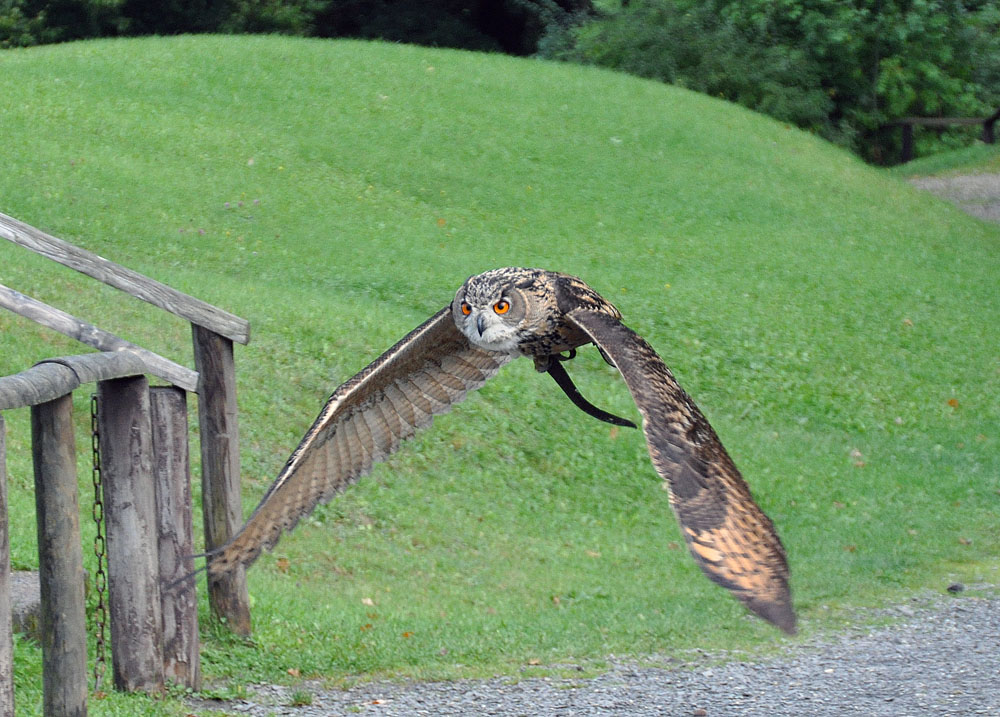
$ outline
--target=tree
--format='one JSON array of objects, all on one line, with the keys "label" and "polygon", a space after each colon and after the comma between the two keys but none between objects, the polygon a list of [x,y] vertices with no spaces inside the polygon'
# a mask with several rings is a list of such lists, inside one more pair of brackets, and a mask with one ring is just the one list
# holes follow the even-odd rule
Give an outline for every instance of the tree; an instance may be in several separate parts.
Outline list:
[{"label": "tree", "polygon": [[0,0],[0,48],[67,41],[77,39],[118,34],[123,24],[119,9],[125,0]]},{"label": "tree", "polygon": [[889,121],[907,115],[985,116],[997,108],[1000,70],[1000,14],[995,3],[984,0],[651,0],[637,0],[611,14],[583,24],[564,34],[554,57],[599,64],[685,86],[740,103],[802,127],[854,149],[870,160],[886,163],[898,156],[898,135],[883,129]]}]

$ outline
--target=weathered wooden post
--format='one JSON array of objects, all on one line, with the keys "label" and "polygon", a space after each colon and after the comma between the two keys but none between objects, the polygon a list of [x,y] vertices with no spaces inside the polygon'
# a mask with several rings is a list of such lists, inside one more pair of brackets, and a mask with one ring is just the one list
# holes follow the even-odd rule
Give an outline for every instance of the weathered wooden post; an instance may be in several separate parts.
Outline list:
[{"label": "weathered wooden post", "polygon": [[994,144],[996,140],[995,127],[996,123],[1000,120],[1000,108],[994,114],[986,118],[983,123],[982,141],[987,144]]},{"label": "weathered wooden post", "polygon": [[[174,387],[150,387],[150,396],[156,503],[159,544],[159,576],[161,586],[171,584],[194,571],[191,481],[189,457],[187,406],[185,391]],[[201,684],[196,593],[193,584],[181,584],[161,593],[164,678],[182,686],[199,689]]]},{"label": "weathered wooden post", "polygon": [[[238,530],[242,523],[240,482],[238,417],[232,340],[196,324],[192,324],[195,367],[199,375],[198,397],[202,464],[202,495],[206,551],[221,546]],[[215,614],[224,619],[232,631],[241,635],[249,635],[251,631],[249,600],[245,571],[241,568],[230,575],[218,578],[209,576],[208,583],[210,603]]]},{"label": "weathered wooden post", "polygon": [[72,421],[72,393],[31,407],[31,416],[39,558],[41,605],[41,637],[43,656],[43,710],[46,715],[86,715],[87,684],[86,669],[87,665],[84,590],[74,431]]},{"label": "weathered wooden post", "polygon": [[10,576],[10,564],[6,475],[5,426],[2,414],[0,414],[0,717],[14,717],[13,666],[13,645]]},{"label": "weathered wooden post", "polygon": [[914,124],[904,121],[902,125],[902,136],[901,159],[904,163],[912,160],[914,156]]},{"label": "weathered wooden post", "polygon": [[155,692],[163,689],[162,623],[156,536],[157,525],[152,457],[150,408],[148,382],[144,376],[99,381],[98,386],[98,418],[101,452],[101,468],[107,539],[112,658],[115,686],[121,690]]}]

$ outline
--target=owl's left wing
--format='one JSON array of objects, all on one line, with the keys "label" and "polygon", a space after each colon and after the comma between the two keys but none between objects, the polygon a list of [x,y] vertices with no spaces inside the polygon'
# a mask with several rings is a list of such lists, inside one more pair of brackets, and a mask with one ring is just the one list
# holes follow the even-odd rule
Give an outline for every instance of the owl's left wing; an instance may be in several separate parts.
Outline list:
[{"label": "owl's left wing", "polygon": [[398,450],[400,443],[431,423],[433,416],[447,412],[470,392],[479,388],[513,357],[509,354],[493,352],[472,346],[456,327],[449,307],[445,307],[394,345],[363,370],[336,389],[249,519],[225,545],[207,554],[209,574],[218,575],[254,561],[264,549],[272,549],[284,531],[290,531],[300,519],[370,471],[373,465]]},{"label": "owl's left wing", "polygon": [[667,482],[671,503],[691,553],[698,565],[712,581],[730,590],[748,609],[791,634],[797,629],[789,586],[789,573],[785,551],[771,521],[755,502],[747,485],[710,425],[649,344],[613,316],[579,308],[568,313],[568,319],[582,329],[621,373],[641,413],[647,445],[656,471]]}]

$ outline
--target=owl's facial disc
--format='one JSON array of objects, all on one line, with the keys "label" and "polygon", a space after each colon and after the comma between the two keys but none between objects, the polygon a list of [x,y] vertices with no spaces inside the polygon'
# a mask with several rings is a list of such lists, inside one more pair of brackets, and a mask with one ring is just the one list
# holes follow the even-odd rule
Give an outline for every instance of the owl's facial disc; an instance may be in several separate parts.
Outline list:
[{"label": "owl's facial disc", "polygon": [[474,308],[467,319],[464,332],[472,344],[494,351],[512,352],[517,350],[517,334],[516,327],[507,323],[495,313],[492,307],[485,308]]},{"label": "owl's facial disc", "polygon": [[519,293],[508,296],[502,283],[491,281],[482,281],[482,275],[471,280],[457,293],[453,306],[453,317],[457,326],[473,345],[493,351],[514,352],[518,350],[518,327],[523,317],[523,300]]}]

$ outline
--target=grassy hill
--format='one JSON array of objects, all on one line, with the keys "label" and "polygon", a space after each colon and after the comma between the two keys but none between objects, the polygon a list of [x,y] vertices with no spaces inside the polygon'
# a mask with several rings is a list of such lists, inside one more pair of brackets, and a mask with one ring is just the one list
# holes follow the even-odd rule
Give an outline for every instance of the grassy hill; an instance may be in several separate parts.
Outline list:
[{"label": "grassy hill", "polygon": [[[254,340],[237,354],[245,508],[251,510],[332,389],[448,301],[466,276],[501,265],[537,266],[577,274],[620,307],[628,324],[652,342],[711,421],[786,542],[804,634],[837,627],[847,606],[884,604],[924,587],[939,591],[952,581],[998,584],[1000,498],[999,232],[797,130],[704,96],[595,69],[394,45],[270,38],[184,37],[66,45],[0,53],[0,210],[251,320]],[[607,654],[674,653],[696,647],[760,650],[784,639],[703,578],[688,557],[638,432],[614,431],[571,407],[551,381],[519,361],[346,494],[318,511],[249,572],[256,636],[242,643],[205,623],[204,670],[212,680],[251,681],[382,673],[432,677],[519,672],[574,660],[596,668]],[[190,366],[188,326],[8,244],[0,245],[0,281]],[[13,560],[23,568],[36,562],[27,413],[7,413]],[[80,352],[79,345],[0,313],[0,374],[14,373],[47,356]],[[587,398],[617,414],[635,416],[625,385],[592,351],[583,351],[569,369]],[[26,710],[37,694],[38,650],[19,646],[18,700]],[[183,710],[174,703],[115,698],[92,705],[96,714]],[[87,516],[88,455],[81,455],[82,513]],[[88,396],[77,392],[81,430]]]}]

